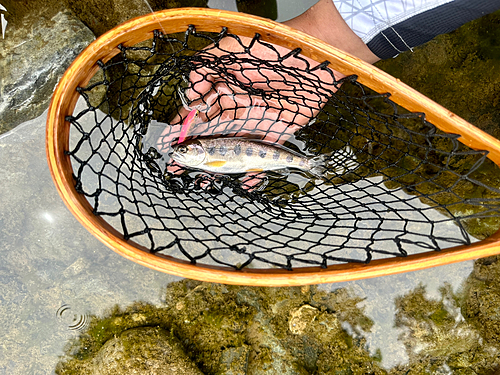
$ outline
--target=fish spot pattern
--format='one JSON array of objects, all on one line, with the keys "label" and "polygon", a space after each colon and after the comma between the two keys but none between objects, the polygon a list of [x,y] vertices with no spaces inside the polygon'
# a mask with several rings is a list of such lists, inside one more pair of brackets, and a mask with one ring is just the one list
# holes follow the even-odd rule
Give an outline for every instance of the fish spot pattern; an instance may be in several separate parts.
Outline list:
[{"label": "fish spot pattern", "polygon": [[253,151],[252,147],[248,147],[246,150],[246,155],[250,157],[251,155],[252,157]]},{"label": "fish spot pattern", "polygon": [[266,156],[266,152],[265,150],[261,150],[259,151],[259,155],[261,158],[265,158]]},{"label": "fish spot pattern", "polygon": [[293,162],[293,155],[289,155],[286,157],[286,161],[289,163]]},{"label": "fish spot pattern", "polygon": [[219,152],[222,157],[223,156],[227,153],[227,147],[223,145],[221,147],[220,145]]},{"label": "fish spot pattern", "polygon": [[216,151],[216,150],[215,146],[209,146],[207,149],[208,154],[210,155],[214,155]]},{"label": "fish spot pattern", "polygon": [[241,147],[238,143],[234,148],[234,154],[236,155],[240,155],[241,151]]},{"label": "fish spot pattern", "polygon": [[273,160],[275,161],[279,160],[280,156],[280,153],[277,149],[273,154]]}]

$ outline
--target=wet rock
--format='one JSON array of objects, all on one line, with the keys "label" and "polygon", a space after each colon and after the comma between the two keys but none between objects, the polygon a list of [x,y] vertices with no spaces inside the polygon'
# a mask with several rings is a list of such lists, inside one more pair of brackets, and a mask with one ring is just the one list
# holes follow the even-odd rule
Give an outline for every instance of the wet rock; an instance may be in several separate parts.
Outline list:
[{"label": "wet rock", "polygon": [[177,8],[189,6],[190,7],[207,7],[208,0],[117,0],[110,2],[105,2],[98,0],[90,0],[86,1],[76,0],[66,0],[65,2],[70,9],[98,36],[118,25],[130,19],[156,11],[164,9]]},{"label": "wet rock", "polygon": [[500,343],[500,286],[497,284],[500,276],[500,256],[496,256],[477,260],[474,265],[474,270],[465,283],[464,302],[462,308],[462,313],[465,319],[477,328],[486,342],[497,347]]},{"label": "wet rock", "polygon": [[248,361],[250,349],[247,345],[243,344],[241,347],[235,348],[228,348],[222,351],[221,356],[221,362],[220,366],[222,374],[227,375],[246,375],[247,373]]},{"label": "wet rock", "polygon": [[317,309],[309,305],[304,305],[299,308],[291,312],[291,317],[289,321],[289,330],[294,334],[302,334],[309,323],[311,323],[316,317],[318,313]]},{"label": "wet rock", "polygon": [[13,128],[22,122],[40,115],[48,106],[52,93],[59,79],[70,64],[75,58],[94,38],[93,33],[68,11],[62,10],[54,15],[42,14],[38,17],[29,14],[23,18],[24,22],[20,22],[20,17],[14,18],[3,41],[3,46],[0,50],[0,75],[2,82],[0,89],[0,132],[4,132]]},{"label": "wet rock", "polygon": [[202,375],[202,373],[185,354],[179,342],[166,331],[160,328],[142,327],[125,331],[118,336],[107,341],[94,358],[86,363],[82,364],[78,370],[78,374],[99,375],[116,375],[139,374],[160,375],[165,374],[188,375]]},{"label": "wet rock", "polygon": [[[205,283],[191,280],[185,280],[167,285],[165,305],[159,308],[148,304],[136,304],[124,310],[117,307],[109,316],[102,318],[93,317],[88,327],[81,337],[66,349],[66,356],[58,365],[57,374],[94,374],[94,372],[82,371],[82,363],[92,363],[94,367],[104,351],[119,352],[115,336],[119,338],[141,326],[155,327],[177,338],[184,351],[204,374],[235,375],[262,375],[355,374],[387,374],[379,366],[377,357],[370,356],[364,335],[373,324],[358,304],[362,299],[343,289],[333,292],[321,291],[317,287],[271,288],[257,288]],[[139,339],[125,341],[133,343]],[[164,343],[159,339],[153,338],[160,343]],[[106,354],[106,358],[115,358]],[[153,373],[144,371],[138,373]]]},{"label": "wet rock", "polygon": [[[396,298],[396,313],[395,326],[400,329],[399,341],[405,346],[409,362],[405,364],[400,364],[390,370],[390,375],[417,374],[439,374],[443,373],[464,374],[497,374],[500,367],[500,356],[498,352],[498,345],[495,341],[493,336],[498,334],[498,328],[495,333],[490,331],[499,323],[497,317],[491,319],[488,315],[492,306],[483,306],[476,304],[475,292],[482,291],[481,286],[484,282],[474,278],[474,271],[465,284],[466,289],[463,300],[462,293],[456,294],[450,284],[445,284],[439,288],[440,298],[434,299],[428,295],[424,286],[418,286],[406,294]],[[491,301],[495,301],[498,307],[498,294],[493,294]],[[489,299],[483,292],[480,299],[484,301]],[[469,311],[469,305],[474,308]],[[477,320],[476,314],[481,315]]]}]

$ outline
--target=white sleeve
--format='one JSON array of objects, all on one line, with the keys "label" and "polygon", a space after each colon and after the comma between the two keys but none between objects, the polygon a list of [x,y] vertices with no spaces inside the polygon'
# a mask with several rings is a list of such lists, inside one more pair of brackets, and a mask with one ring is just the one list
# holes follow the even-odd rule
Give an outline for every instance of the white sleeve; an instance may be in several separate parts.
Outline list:
[{"label": "white sleeve", "polygon": [[349,26],[379,58],[383,59],[395,56],[401,52],[411,49],[432,39],[437,35],[449,32],[470,21],[492,12],[500,8],[500,0],[332,0],[345,21]]}]

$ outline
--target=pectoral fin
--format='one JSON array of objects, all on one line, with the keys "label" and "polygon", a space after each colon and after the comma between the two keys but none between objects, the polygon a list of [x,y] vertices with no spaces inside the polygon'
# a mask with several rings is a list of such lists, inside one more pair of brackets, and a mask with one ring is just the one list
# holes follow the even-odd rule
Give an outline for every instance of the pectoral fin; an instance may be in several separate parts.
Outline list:
[{"label": "pectoral fin", "polygon": [[206,163],[205,165],[209,167],[213,167],[217,168],[222,167],[227,163],[227,161],[221,160],[217,160],[215,161],[211,161]]}]

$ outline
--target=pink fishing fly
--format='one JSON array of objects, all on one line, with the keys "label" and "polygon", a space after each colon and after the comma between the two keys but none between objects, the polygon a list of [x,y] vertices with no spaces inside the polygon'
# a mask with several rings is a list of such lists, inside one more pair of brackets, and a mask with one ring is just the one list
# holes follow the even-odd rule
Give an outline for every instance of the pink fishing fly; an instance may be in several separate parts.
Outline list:
[{"label": "pink fishing fly", "polygon": [[195,122],[197,118],[199,113],[198,109],[193,109],[187,116],[185,119],[181,128],[180,136],[179,137],[178,144],[182,143],[185,139],[189,129],[194,122]]}]

